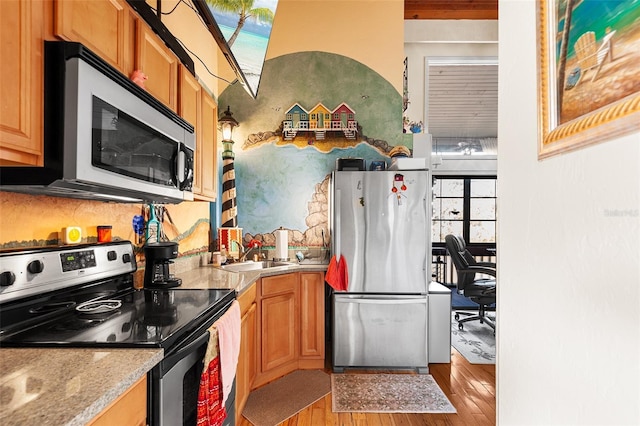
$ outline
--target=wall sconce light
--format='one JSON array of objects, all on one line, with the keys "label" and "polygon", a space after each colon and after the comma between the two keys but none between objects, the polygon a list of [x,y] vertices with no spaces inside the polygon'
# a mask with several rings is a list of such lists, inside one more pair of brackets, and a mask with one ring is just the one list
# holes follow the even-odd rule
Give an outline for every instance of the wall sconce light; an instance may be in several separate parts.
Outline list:
[{"label": "wall sconce light", "polygon": [[239,125],[238,121],[232,117],[233,113],[230,111],[230,107],[228,106],[226,111],[224,111],[223,116],[220,117],[218,122],[219,124],[219,128],[222,132],[222,137],[223,141],[232,141],[233,129]]}]

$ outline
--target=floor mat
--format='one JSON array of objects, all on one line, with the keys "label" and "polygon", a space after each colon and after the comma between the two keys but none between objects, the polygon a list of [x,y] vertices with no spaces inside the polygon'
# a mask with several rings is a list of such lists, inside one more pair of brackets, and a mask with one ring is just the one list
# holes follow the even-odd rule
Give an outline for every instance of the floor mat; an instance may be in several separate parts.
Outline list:
[{"label": "floor mat", "polygon": [[331,374],[332,408],[334,412],[383,412],[406,413],[455,413],[456,410],[430,374]]},{"label": "floor mat", "polygon": [[327,395],[331,390],[330,376],[322,371],[318,370],[297,370],[250,393],[242,415],[255,426],[275,426]]}]

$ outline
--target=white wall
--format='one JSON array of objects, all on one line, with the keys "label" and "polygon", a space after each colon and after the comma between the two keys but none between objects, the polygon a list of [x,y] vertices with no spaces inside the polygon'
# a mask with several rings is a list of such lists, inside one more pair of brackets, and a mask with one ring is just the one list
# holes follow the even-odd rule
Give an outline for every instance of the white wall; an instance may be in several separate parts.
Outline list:
[{"label": "white wall", "polygon": [[541,161],[537,161],[536,70],[536,2],[532,0],[499,0],[500,71],[499,78],[498,222],[498,253],[497,412],[499,425],[640,425],[640,134],[635,134]]}]

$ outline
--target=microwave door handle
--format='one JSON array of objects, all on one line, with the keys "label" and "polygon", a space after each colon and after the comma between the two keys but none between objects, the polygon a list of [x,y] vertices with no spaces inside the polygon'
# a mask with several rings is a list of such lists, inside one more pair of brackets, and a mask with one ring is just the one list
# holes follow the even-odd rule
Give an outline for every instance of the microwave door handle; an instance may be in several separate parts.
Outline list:
[{"label": "microwave door handle", "polygon": [[185,178],[185,174],[186,160],[184,151],[182,149],[181,145],[177,153],[176,162],[176,180],[178,184],[178,187],[181,187],[184,182]]},{"label": "microwave door handle", "polygon": [[177,187],[181,190],[191,190],[191,186],[193,181],[193,157],[188,147],[183,144],[180,144],[175,160],[175,170]]}]

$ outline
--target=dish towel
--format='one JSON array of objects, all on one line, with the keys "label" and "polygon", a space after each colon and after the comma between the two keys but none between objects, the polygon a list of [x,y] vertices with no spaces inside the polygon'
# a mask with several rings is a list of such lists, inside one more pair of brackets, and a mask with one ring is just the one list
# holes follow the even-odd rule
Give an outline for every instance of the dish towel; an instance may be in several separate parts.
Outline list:
[{"label": "dish towel", "polygon": [[348,272],[347,263],[344,255],[340,255],[340,259],[338,261],[335,255],[331,258],[325,277],[325,281],[333,288],[338,291],[346,291],[348,288]]},{"label": "dish towel", "polygon": [[234,300],[231,306],[214,325],[217,330],[219,344],[220,360],[220,365],[223,395],[222,404],[224,405],[230,393],[232,388],[237,366],[240,348],[241,332],[241,316],[240,307],[238,301]]},{"label": "dish towel", "polygon": [[201,377],[198,396],[197,409],[197,426],[221,426],[227,415],[226,410],[223,403],[220,368],[220,358],[218,355],[218,338],[215,324],[208,329],[210,335],[204,362],[205,367]]}]

